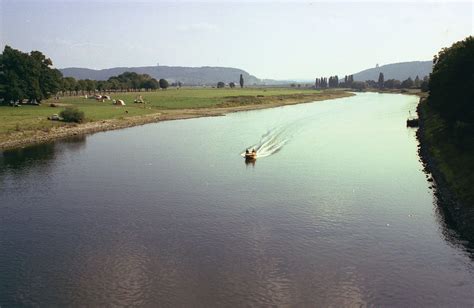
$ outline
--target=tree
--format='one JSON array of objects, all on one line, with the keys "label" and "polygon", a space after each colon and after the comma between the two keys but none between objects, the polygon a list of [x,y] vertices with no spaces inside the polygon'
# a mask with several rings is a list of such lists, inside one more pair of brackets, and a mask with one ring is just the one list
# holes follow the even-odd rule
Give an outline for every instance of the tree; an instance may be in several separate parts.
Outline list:
[{"label": "tree", "polygon": [[408,77],[406,80],[402,81],[401,86],[401,88],[412,88],[414,84],[413,79],[412,81],[411,77]]},{"label": "tree", "polygon": [[414,81],[414,87],[416,88],[420,88],[421,84],[421,81],[418,75],[416,75],[416,77]]},{"label": "tree", "polygon": [[392,89],[396,88],[400,88],[401,84],[402,83],[398,80],[393,79],[389,79],[384,82],[384,87],[387,88]]},{"label": "tree", "polygon": [[244,86],[244,81],[243,76],[244,75],[240,74],[240,78],[239,83],[241,88],[245,87]]},{"label": "tree", "polygon": [[234,82],[230,82],[229,85],[230,88],[235,88],[235,83]]},{"label": "tree", "polygon": [[76,82],[75,78],[71,77],[66,77],[62,79],[61,86],[61,90],[64,92],[68,91],[70,95],[71,93],[71,92],[75,90]]},{"label": "tree", "polygon": [[160,79],[159,82],[159,87],[162,89],[166,90],[169,86],[169,84],[167,80],[165,79]]},{"label": "tree", "polygon": [[91,92],[95,91],[96,87],[96,82],[95,80],[85,79],[85,90],[89,93],[87,94],[91,94]]},{"label": "tree", "polygon": [[422,92],[428,92],[429,88],[429,77],[427,76],[425,76],[422,81],[420,87]]},{"label": "tree", "polygon": [[457,122],[474,123],[474,56],[474,37],[470,36],[463,40],[455,43],[451,47],[442,49],[434,59],[434,67],[429,79],[429,92],[428,103],[434,109],[449,123],[453,125]]},{"label": "tree", "polygon": [[217,83],[217,88],[224,88],[225,87],[225,83],[221,81]]},{"label": "tree", "polygon": [[83,95],[84,93],[84,92],[87,88],[87,84],[86,80],[78,80],[77,85],[78,91],[81,91]]},{"label": "tree", "polygon": [[141,87],[147,90],[155,90],[159,88],[160,86],[159,82],[155,79],[153,78],[149,78],[151,79],[146,80],[142,83]]},{"label": "tree", "polygon": [[0,95],[5,101],[26,99],[34,99],[38,101],[49,98],[51,95],[55,94],[60,90],[62,85],[61,80],[62,75],[58,70],[51,68],[52,64],[51,60],[38,51],[33,51],[29,54],[14,49],[9,46],[5,46],[4,50],[0,56]]},{"label": "tree", "polygon": [[384,86],[384,76],[382,72],[379,73],[378,81],[378,85],[379,89],[382,89]]},{"label": "tree", "polygon": [[352,82],[351,84],[351,88],[355,89],[360,91],[366,88],[366,84],[365,82],[355,81],[357,82]]}]

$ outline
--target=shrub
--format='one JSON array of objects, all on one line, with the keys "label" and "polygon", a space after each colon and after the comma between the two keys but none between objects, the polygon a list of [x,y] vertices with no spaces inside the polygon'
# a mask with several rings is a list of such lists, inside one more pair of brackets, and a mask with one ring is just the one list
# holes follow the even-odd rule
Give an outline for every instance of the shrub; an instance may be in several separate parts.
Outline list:
[{"label": "shrub", "polygon": [[85,117],[84,112],[81,111],[76,108],[68,107],[60,113],[60,115],[63,119],[66,122],[70,122],[81,123],[84,121]]},{"label": "shrub", "polygon": [[217,84],[217,88],[224,88],[225,87],[225,83],[223,82],[218,82]]}]

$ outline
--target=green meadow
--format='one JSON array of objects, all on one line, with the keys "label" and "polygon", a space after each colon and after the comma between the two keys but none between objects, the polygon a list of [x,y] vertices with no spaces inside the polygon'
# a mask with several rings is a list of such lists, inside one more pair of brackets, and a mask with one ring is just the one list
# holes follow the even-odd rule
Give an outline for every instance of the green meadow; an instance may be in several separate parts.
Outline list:
[{"label": "green meadow", "polygon": [[[76,107],[85,113],[87,122],[111,119],[117,119],[154,113],[166,110],[201,108],[214,108],[247,105],[264,104],[291,99],[308,100],[308,98],[317,97],[320,101],[326,92],[301,88],[237,88],[233,89],[199,88],[171,88],[164,90],[145,92],[128,92],[110,93],[111,99],[120,99],[125,102],[127,106],[116,106],[112,104],[112,100],[101,102],[82,96],[72,96],[62,97],[58,100],[52,98],[43,102],[41,106],[22,105],[21,107],[0,106],[0,141],[7,139],[12,132],[31,132],[37,130],[43,130],[47,131],[53,127],[68,124],[61,122],[48,120],[47,117],[53,114],[58,114],[67,106]],[[145,102],[144,104],[137,104],[133,101],[140,95]],[[59,107],[50,107],[51,102]],[[334,96],[334,91],[327,91],[332,93]]]}]

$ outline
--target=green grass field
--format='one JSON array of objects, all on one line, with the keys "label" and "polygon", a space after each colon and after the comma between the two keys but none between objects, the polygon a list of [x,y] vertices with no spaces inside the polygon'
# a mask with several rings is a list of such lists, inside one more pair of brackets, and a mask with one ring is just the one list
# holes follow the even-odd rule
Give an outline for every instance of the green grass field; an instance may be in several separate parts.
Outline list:
[{"label": "green grass field", "polygon": [[[314,95],[323,96],[321,91],[308,89],[288,88],[246,88],[242,89],[190,88],[170,88],[164,91],[144,92],[110,93],[111,99],[123,99],[127,106],[114,106],[111,101],[100,102],[93,99],[87,99],[82,96],[63,97],[58,100],[54,99],[45,100],[41,106],[33,106],[23,105],[17,108],[6,106],[0,106],[0,141],[8,139],[11,134],[20,131],[25,133],[40,130],[46,131],[55,126],[67,125],[66,123],[47,120],[47,117],[53,114],[58,114],[67,106],[72,106],[84,111],[87,122],[109,119],[116,119],[154,113],[166,110],[214,107],[222,107],[269,103],[273,101],[289,99],[297,99],[304,100]],[[134,101],[139,94],[146,104],[135,104]],[[50,103],[59,104],[59,107],[49,107]]]}]

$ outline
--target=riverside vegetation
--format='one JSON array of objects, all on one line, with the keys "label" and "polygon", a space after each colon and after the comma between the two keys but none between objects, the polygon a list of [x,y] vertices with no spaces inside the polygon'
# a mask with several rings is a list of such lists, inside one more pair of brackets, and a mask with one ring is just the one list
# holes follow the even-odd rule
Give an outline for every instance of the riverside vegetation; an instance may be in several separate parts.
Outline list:
[{"label": "riverside vegetation", "polygon": [[434,173],[436,181],[447,185],[449,197],[441,192],[440,199],[448,200],[447,209],[456,223],[471,239],[474,232],[474,178],[474,76],[474,38],[470,36],[464,40],[456,43],[449,48],[442,49],[434,59],[434,67],[429,82],[429,94],[427,99],[422,99],[417,110],[421,121],[421,128],[418,132],[428,169]]}]

